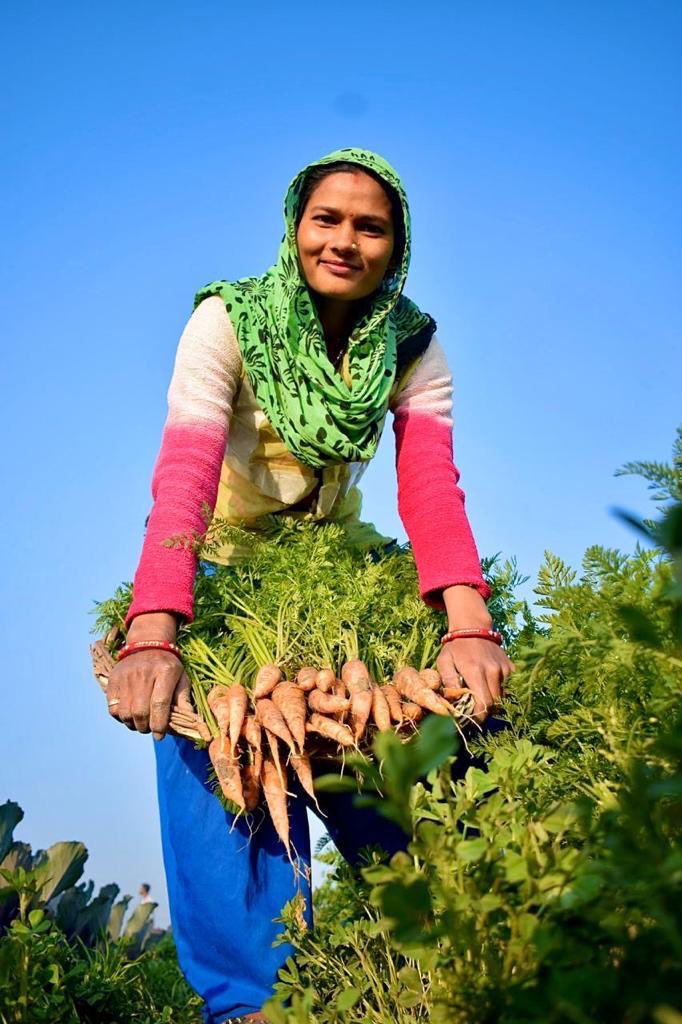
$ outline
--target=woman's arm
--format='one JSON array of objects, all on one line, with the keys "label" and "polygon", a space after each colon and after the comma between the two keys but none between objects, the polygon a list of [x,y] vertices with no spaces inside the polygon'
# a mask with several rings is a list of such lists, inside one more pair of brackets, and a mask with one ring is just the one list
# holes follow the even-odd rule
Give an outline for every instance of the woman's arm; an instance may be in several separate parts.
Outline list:
[{"label": "woman's arm", "polygon": [[465,494],[458,485],[460,474],[453,460],[452,378],[441,346],[435,336],[404,385],[390,404],[394,415],[399,513],[412,546],[418,571],[421,596],[429,606],[443,610],[473,604],[480,612],[491,592],[482,575],[479,557],[471,528],[465,510]]},{"label": "woman's arm", "polygon": [[136,616],[151,612],[173,613],[191,620],[193,583],[196,570],[196,556],[189,547],[168,547],[163,544],[170,537],[180,535],[192,536],[205,530],[204,508],[214,509],[228,433],[233,397],[238,387],[241,369],[239,348],[223,300],[213,295],[200,303],[188,322],[181,336],[168,395],[168,414],[152,480],[153,507],[149,518],[141,556],[134,580],[132,601],[127,616],[128,625]]},{"label": "woman's arm", "polygon": [[[168,397],[169,410],[151,486],[154,502],[133,587],[133,598],[127,615],[128,641],[175,640],[178,614],[191,619],[196,556],[190,548],[165,546],[166,539],[179,534],[190,536],[205,529],[203,506],[214,508],[234,397],[241,374],[241,361],[238,347],[223,301],[211,296],[198,305],[181,336]],[[144,733],[152,731],[158,740],[166,734],[172,701],[182,701],[187,681],[174,654],[159,650],[142,650],[116,664],[111,672],[107,692],[110,714],[129,728]]]},{"label": "woman's arm", "polygon": [[[452,380],[442,348],[435,336],[404,386],[392,402],[396,448],[399,512],[412,546],[419,576],[421,596],[429,605],[447,611],[449,629],[490,627],[492,622],[485,603],[491,592],[482,576],[479,557],[464,505],[466,497],[458,484],[460,474],[453,460],[452,427]],[[503,694],[503,683],[515,667],[499,647],[484,638],[461,638],[444,644],[436,662],[444,683],[457,686],[464,682],[474,693],[476,718],[482,722]]]}]

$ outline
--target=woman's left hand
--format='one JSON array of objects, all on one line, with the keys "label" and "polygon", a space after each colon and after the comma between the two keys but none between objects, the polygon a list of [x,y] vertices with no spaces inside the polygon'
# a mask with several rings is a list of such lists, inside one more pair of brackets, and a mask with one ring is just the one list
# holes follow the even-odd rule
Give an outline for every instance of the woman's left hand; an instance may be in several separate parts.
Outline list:
[{"label": "woman's left hand", "polygon": [[475,700],[475,709],[474,718],[481,724],[504,696],[504,682],[515,669],[515,665],[498,645],[489,640],[469,637],[456,639],[444,644],[436,662],[437,669],[445,686],[467,686],[473,693]]}]

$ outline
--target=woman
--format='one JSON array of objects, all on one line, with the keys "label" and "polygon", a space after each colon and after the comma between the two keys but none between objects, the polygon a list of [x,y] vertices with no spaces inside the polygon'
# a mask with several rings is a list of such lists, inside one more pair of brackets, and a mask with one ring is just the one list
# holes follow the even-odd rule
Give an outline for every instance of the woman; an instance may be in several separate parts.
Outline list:
[{"label": "woman", "polygon": [[[293,180],[285,200],[286,231],[276,265],[260,278],[215,283],[200,291],[180,342],[169,394],[169,413],[151,487],[154,499],[128,614],[128,642],[139,646],[113,669],[109,684],[110,714],[131,728],[163,738],[183,667],[172,653],[152,647],[157,640],[174,641],[179,619],[191,619],[195,556],[190,549],[164,546],[167,537],[205,530],[204,510],[215,509],[226,521],[257,526],[261,516],[284,511],[340,522],[356,544],[376,548],[387,541],[361,520],[357,479],[375,453],[388,408],[394,416],[399,511],[414,552],[423,600],[447,612],[449,630],[480,630],[480,635],[445,642],[437,665],[445,681],[457,684],[461,674],[474,694],[480,722],[498,699],[513,665],[499,647],[484,637],[492,622],[485,603],[491,593],[482,575],[452,456],[451,379],[433,321],[403,295],[410,254],[410,218],[399,176],[379,155],[346,148],[308,166]],[[206,787],[207,755],[170,736],[156,747],[165,863],[179,960],[190,982],[206,1001],[206,1020],[216,1022],[259,1013],[289,948],[270,948],[278,927],[271,922],[294,891],[290,867],[272,830],[265,826],[248,842],[245,830],[226,828],[225,814]],[[325,822],[342,853],[353,861],[360,846],[377,841],[391,853],[405,838],[368,811],[356,812],[345,797],[325,798]],[[291,802],[293,841],[305,865],[310,861],[303,799]],[[226,547],[217,557],[228,564],[239,560],[240,551]]]}]

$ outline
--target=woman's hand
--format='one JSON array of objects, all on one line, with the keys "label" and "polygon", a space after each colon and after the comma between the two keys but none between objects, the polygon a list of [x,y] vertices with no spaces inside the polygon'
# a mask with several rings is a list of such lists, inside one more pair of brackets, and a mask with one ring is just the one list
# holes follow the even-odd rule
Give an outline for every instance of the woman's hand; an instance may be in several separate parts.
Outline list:
[{"label": "woman's hand", "polygon": [[[153,732],[156,739],[161,739],[167,731],[171,708],[183,673],[183,665],[173,654],[159,650],[137,651],[115,665],[110,674],[107,689],[107,698],[110,714],[131,729],[143,733]],[[169,613],[148,613],[137,617],[133,620],[127,638],[128,642],[165,639],[175,642],[177,627],[175,617]]]},{"label": "woman's hand", "polygon": [[[475,700],[475,719],[481,724],[488,714],[504,696],[504,682],[515,669],[515,665],[494,642],[481,638],[460,638],[449,642],[443,646],[436,665],[445,685],[456,687],[466,685],[473,693]],[[493,623],[484,600],[475,588],[464,585],[455,585],[443,590],[443,598],[447,609],[449,630],[473,628],[492,629]]]},{"label": "woman's hand", "polygon": [[436,666],[445,686],[459,686],[466,685],[473,693],[475,700],[474,718],[481,724],[504,696],[504,682],[515,669],[514,664],[496,644],[485,639],[471,638],[460,638],[443,645]]}]

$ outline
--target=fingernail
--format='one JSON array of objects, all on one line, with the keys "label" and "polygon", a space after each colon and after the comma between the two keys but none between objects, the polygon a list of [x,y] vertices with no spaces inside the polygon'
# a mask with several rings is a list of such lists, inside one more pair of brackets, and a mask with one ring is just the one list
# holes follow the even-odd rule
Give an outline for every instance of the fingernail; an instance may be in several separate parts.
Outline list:
[{"label": "fingernail", "polygon": [[160,733],[155,732],[154,731],[153,736],[155,740],[160,741],[164,738],[164,735]]}]

